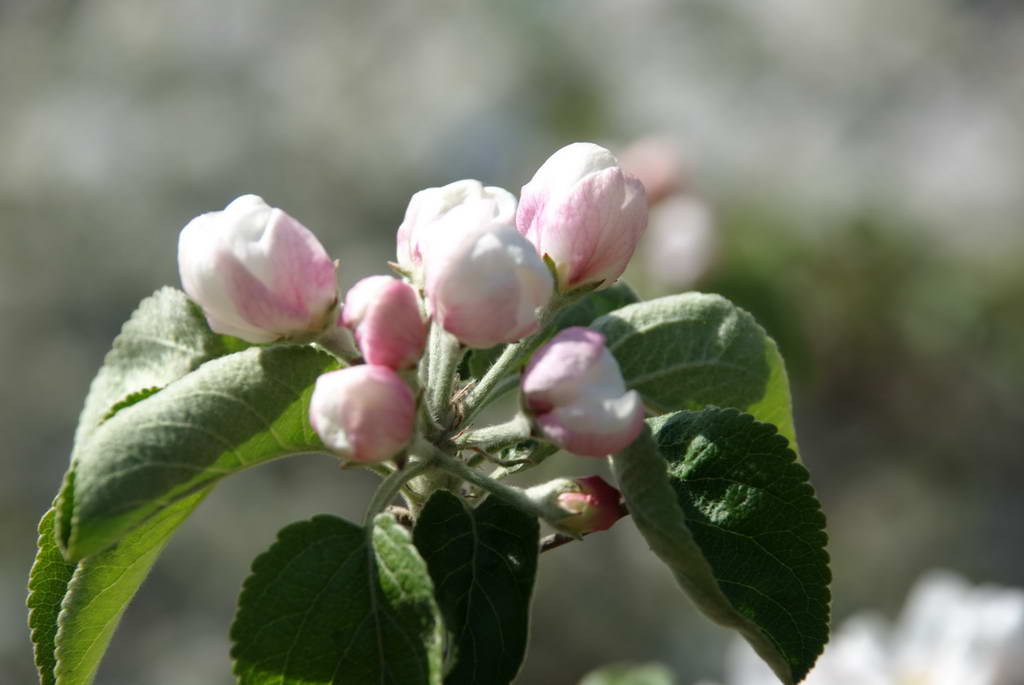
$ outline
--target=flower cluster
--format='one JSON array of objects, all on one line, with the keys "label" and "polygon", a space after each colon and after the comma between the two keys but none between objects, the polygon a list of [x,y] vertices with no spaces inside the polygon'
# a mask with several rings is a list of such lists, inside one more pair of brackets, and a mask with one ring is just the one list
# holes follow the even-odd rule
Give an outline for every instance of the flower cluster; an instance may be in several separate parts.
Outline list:
[{"label": "flower cluster", "polygon": [[[401,456],[417,434],[419,383],[429,374],[404,373],[422,364],[431,326],[437,326],[459,343],[459,351],[515,343],[538,333],[547,316],[577,295],[612,284],[623,273],[648,222],[643,184],[622,170],[610,151],[590,143],[574,143],[553,154],[522,189],[520,200],[506,190],[466,179],[413,194],[397,234],[396,277],[377,275],[361,280],[347,292],[342,305],[336,283],[336,265],[312,233],[295,219],[252,195],[240,197],[223,210],[198,216],[181,231],[178,267],[186,293],[200,305],[212,330],[254,343],[326,341],[349,337],[348,367],[321,376],[312,395],[309,421],[328,449],[355,462],[380,462]],[[617,363],[598,332],[570,327],[539,348],[521,376],[522,405],[534,438],[547,440],[577,455],[603,456],[625,448],[641,431],[645,412],[638,393],[627,390]],[[584,483],[567,500],[566,512],[589,528],[611,525],[618,502]]]}]

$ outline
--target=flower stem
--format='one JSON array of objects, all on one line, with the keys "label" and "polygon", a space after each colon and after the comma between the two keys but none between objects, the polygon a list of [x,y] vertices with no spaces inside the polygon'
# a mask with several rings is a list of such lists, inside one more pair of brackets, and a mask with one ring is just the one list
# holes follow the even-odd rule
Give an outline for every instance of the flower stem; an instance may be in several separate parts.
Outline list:
[{"label": "flower stem", "polygon": [[429,347],[429,375],[426,393],[427,409],[434,424],[446,429],[451,416],[452,405],[451,401],[452,393],[458,369],[464,350],[455,337],[448,333],[436,321],[431,328]]},{"label": "flower stem", "polygon": [[322,333],[316,340],[316,344],[323,348],[342,361],[347,365],[361,363],[361,353],[357,348],[349,330],[340,326],[331,326]]},{"label": "flower stem", "polygon": [[461,425],[467,425],[482,408],[497,396],[496,390],[500,388],[503,392],[508,387],[504,382],[510,373],[524,363],[528,358],[552,332],[547,330],[558,311],[581,297],[581,293],[568,293],[554,296],[540,317],[540,324],[537,333],[519,342],[506,345],[499,357],[467,395],[463,407],[463,417]]},{"label": "flower stem", "polygon": [[504,423],[465,432],[453,438],[455,445],[461,448],[477,447],[486,450],[498,450],[531,437],[531,428],[529,420],[524,414],[518,413],[514,418]]},{"label": "flower stem", "polygon": [[435,463],[443,469],[456,476],[482,489],[529,514],[547,521],[553,525],[557,526],[557,521],[566,515],[564,511],[550,509],[531,499],[523,489],[503,484],[472,468],[457,459],[439,452],[434,455]]},{"label": "flower stem", "polygon": [[420,474],[433,465],[433,458],[425,458],[407,464],[405,468],[395,471],[381,482],[368,507],[363,521],[367,527],[372,526],[373,519],[389,505],[408,481]]}]

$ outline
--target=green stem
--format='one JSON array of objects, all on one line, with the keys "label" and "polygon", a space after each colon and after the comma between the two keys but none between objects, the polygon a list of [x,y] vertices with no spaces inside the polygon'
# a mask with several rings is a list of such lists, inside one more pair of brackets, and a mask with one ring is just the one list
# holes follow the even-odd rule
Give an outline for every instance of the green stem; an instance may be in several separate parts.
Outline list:
[{"label": "green stem", "polygon": [[322,333],[316,340],[316,344],[323,348],[342,361],[348,366],[362,362],[361,354],[356,346],[351,333],[348,329],[340,326],[331,326]]},{"label": "green stem", "polygon": [[455,337],[445,331],[436,321],[431,328],[429,346],[429,376],[426,393],[427,409],[434,424],[442,428],[447,428],[452,409],[451,402],[452,392],[461,358],[464,350]]},{"label": "green stem", "polygon": [[526,360],[533,348],[533,338],[528,338],[523,341],[506,345],[500,356],[466,396],[463,409],[464,423],[469,423],[475,416],[492,398],[492,394],[501,381],[515,368]]},{"label": "green stem", "polygon": [[418,475],[433,465],[433,459],[427,458],[407,464],[405,468],[395,471],[381,482],[368,507],[364,519],[366,527],[372,526],[373,519],[389,505],[398,494],[405,483]]},{"label": "green stem", "polygon": [[498,388],[503,392],[510,387],[504,382],[510,373],[524,363],[550,333],[547,329],[560,309],[580,298],[584,293],[568,293],[554,296],[540,317],[538,333],[519,342],[506,345],[499,357],[467,395],[463,407],[463,419],[460,425],[467,425],[481,409],[496,397]]},{"label": "green stem", "polygon": [[530,437],[531,427],[529,419],[523,413],[518,413],[514,418],[507,422],[466,432],[456,437],[453,442],[459,447],[478,447],[482,449],[491,451],[498,450]]},{"label": "green stem", "polygon": [[499,483],[484,474],[469,467],[457,459],[439,452],[434,455],[435,463],[445,470],[503,500],[529,514],[547,521],[553,525],[557,525],[558,520],[565,517],[565,513],[560,510],[550,510],[531,499],[523,489]]}]

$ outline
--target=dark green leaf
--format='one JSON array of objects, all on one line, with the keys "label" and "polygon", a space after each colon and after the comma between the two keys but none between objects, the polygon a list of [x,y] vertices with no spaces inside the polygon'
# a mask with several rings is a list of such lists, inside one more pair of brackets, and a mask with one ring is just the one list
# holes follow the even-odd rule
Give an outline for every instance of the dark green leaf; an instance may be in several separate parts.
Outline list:
[{"label": "dark green leaf", "polygon": [[830,576],[823,516],[805,471],[774,427],[733,410],[710,409],[699,412],[680,412],[649,420],[657,441],[646,431],[634,444],[613,458],[613,468],[635,523],[656,554],[671,568],[681,586],[702,611],[715,621],[740,631],[784,683],[798,683],[812,667],[828,638]]},{"label": "dark green leaf", "polygon": [[[608,288],[589,293],[558,312],[554,319],[536,339],[532,349],[536,349],[562,329],[574,326],[587,326],[598,317],[632,303],[639,302],[639,297],[627,283],[620,281]],[[491,348],[471,351],[467,358],[468,371],[473,378],[480,378],[500,355],[504,347],[500,345]]]},{"label": "dark green leaf", "polygon": [[273,546],[254,561],[252,575],[246,580],[239,601],[239,609],[231,631],[235,672],[241,685],[368,685],[432,685],[441,683],[442,637],[441,622],[426,565],[417,553],[408,532],[388,513],[377,516],[372,532],[332,516],[321,516],[283,528]]},{"label": "dark green leaf", "polygon": [[530,599],[536,571],[539,543],[539,525],[536,519],[494,497],[488,497],[474,510],[450,492],[439,490],[432,495],[418,519],[414,533],[414,543],[427,564],[449,635],[447,660],[452,666],[445,680],[446,685],[500,685],[510,683],[518,671],[524,655],[528,636]]},{"label": "dark green leaf", "polygon": [[66,532],[58,520],[58,530],[67,542],[66,557],[77,560],[104,550],[130,530],[171,503],[206,488],[224,476],[277,457],[324,449],[308,422],[308,402],[316,377],[338,365],[334,357],[309,347],[277,346],[266,348],[253,348],[211,361],[143,401],[126,408],[101,425],[76,454],[70,500],[73,511]]},{"label": "dark green leaf", "polygon": [[774,342],[748,313],[718,295],[684,293],[626,306],[598,319],[591,326],[605,334],[609,348],[619,363],[628,386],[642,394],[647,405],[657,413],[716,406],[737,408],[775,426],[797,452],[789,385],[784,363]]}]

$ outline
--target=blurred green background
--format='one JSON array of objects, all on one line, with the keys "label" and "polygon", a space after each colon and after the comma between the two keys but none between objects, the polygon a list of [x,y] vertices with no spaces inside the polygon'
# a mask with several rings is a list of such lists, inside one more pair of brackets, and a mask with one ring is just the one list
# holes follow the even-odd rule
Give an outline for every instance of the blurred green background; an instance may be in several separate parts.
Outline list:
[{"label": "blurred green background", "polygon": [[[621,152],[634,139],[657,133],[686,169],[686,191],[712,209],[717,246],[685,286],[722,293],[754,313],[778,340],[791,370],[802,453],[829,519],[836,618],[866,605],[894,611],[914,577],[934,565],[955,568],[974,580],[1024,586],[1024,267],[1024,10],[1014,0],[758,0],[629,0],[389,3],[244,1],[155,3],[42,1],[0,3],[0,352],[4,375],[0,427],[6,448],[0,503],[0,683],[33,683],[34,672],[23,607],[38,521],[58,487],[85,390],[115,335],[138,301],[163,284],[176,284],[176,234],[190,218],[253,191],[302,220],[340,260],[343,286],[384,269],[408,198],[416,190],[471,176],[516,191],[552,151],[574,140],[592,140]],[[285,524],[320,512],[359,517],[374,480],[320,457],[278,462],[226,481],[177,535],[126,615],[97,680],[98,684],[213,685],[231,682],[227,635],[238,590],[252,560]],[[519,683],[572,684],[589,669],[614,660],[664,661],[686,682],[720,677],[727,634],[697,615],[626,519],[609,532],[543,555],[535,600],[531,650]],[[629,275],[646,296],[664,294],[672,288],[637,260]],[[597,462],[565,458],[564,470],[587,474]]]}]

